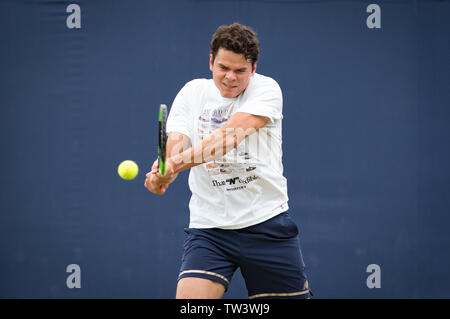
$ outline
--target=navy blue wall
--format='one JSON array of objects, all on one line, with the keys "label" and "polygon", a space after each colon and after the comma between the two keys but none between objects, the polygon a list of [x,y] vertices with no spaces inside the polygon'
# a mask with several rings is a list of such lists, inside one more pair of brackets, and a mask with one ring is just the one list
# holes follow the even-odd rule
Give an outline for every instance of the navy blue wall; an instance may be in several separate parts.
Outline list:
[{"label": "navy blue wall", "polygon": [[[0,184],[0,298],[173,298],[184,237],[183,229],[188,223],[188,199],[187,172],[183,173],[162,198],[145,190],[143,182],[156,154],[156,116],[159,103],[171,104],[178,90],[190,79],[210,76],[208,61],[210,36],[219,25],[237,21],[252,26],[259,34],[262,52],[257,72],[276,78],[284,92],[284,160],[292,216],[299,225],[301,241],[311,286],[317,298],[407,298],[450,297],[450,231],[450,91],[450,3],[446,1],[376,1],[381,9],[381,29],[369,29],[366,24],[368,1],[118,1],[0,1],[0,89],[1,131]],[[125,182],[115,173],[118,163],[131,158],[141,167],[137,179]],[[81,29],[68,29],[66,7],[73,2],[81,6]],[[68,289],[66,266],[73,263],[81,266],[81,288]],[[381,288],[368,289],[366,268],[370,263],[381,266]],[[247,297],[242,277],[237,273],[225,298]]]}]

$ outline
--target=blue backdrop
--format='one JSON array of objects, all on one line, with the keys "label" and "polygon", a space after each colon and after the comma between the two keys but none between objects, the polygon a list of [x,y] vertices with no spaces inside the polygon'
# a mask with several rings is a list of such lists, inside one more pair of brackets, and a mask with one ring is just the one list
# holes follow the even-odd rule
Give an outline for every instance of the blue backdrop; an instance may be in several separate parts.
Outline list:
[{"label": "blue backdrop", "polygon": [[[217,26],[237,21],[252,26],[260,37],[261,51],[258,72],[277,79],[284,94],[283,159],[288,185],[290,212],[300,228],[300,237],[311,288],[317,298],[450,298],[450,233],[450,93],[450,1],[240,1],[224,0],[136,1],[114,0],[80,1],[33,0],[1,1],[0,6],[0,104],[1,108],[0,207],[0,298],[170,298],[174,296],[184,237],[183,228],[189,224],[187,172],[183,173],[163,197],[153,195],[142,186],[157,152],[157,109],[160,103],[170,104],[181,87],[192,78],[209,77],[209,41]],[[121,180],[116,172],[117,165],[128,158],[137,162],[141,171],[134,181]],[[248,297],[239,271],[234,277],[225,298]],[[365,269],[372,263],[381,267],[380,288],[370,288],[365,280],[372,274]],[[81,288],[68,288],[69,264],[78,264],[81,270]],[[380,28],[369,28],[367,6],[378,3]],[[72,19],[76,11],[66,10],[72,2],[79,5],[79,19]],[[73,22],[80,22],[80,28],[71,28]]]}]

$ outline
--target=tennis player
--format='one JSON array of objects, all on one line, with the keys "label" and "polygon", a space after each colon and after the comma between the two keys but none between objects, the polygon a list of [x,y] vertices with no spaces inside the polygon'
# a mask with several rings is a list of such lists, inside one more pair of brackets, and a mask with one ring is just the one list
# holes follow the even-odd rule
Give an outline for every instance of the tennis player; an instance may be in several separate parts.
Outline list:
[{"label": "tennis player", "polygon": [[282,153],[282,92],[276,81],[269,77],[256,73],[259,50],[259,42],[255,33],[250,27],[235,23],[228,26],[220,26],[211,39],[209,64],[213,79],[195,79],[187,83],[178,93],[172,105],[167,122],[168,133],[166,174],[161,176],[158,171],[158,161],[154,162],[152,169],[146,176],[145,187],[155,194],[163,195],[180,172],[190,168],[189,185],[192,194],[189,205],[190,213],[189,228],[185,228],[186,236],[175,298],[221,298],[228,287],[235,271],[240,267],[250,298],[309,298],[310,294],[300,247],[297,227],[288,212],[287,179],[283,176]]}]

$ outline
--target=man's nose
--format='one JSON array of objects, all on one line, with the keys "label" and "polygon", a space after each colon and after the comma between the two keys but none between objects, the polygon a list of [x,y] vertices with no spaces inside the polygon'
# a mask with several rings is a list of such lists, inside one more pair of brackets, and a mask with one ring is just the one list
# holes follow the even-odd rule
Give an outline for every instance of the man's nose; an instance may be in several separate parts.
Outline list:
[{"label": "man's nose", "polygon": [[234,81],[236,79],[236,75],[235,75],[234,71],[228,71],[225,76],[226,79],[232,81]]}]

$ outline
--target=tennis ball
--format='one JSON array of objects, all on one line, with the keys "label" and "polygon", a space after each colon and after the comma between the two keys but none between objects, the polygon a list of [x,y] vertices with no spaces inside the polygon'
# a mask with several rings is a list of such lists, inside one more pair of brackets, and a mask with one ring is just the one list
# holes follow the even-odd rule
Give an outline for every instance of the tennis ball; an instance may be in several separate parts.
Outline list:
[{"label": "tennis ball", "polygon": [[125,160],[119,164],[117,171],[118,171],[118,175],[122,178],[126,180],[131,180],[133,179],[137,176],[138,172],[138,165],[133,161],[129,160]]}]

